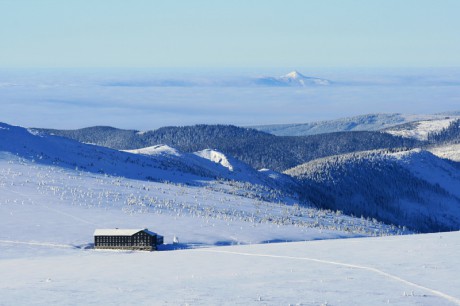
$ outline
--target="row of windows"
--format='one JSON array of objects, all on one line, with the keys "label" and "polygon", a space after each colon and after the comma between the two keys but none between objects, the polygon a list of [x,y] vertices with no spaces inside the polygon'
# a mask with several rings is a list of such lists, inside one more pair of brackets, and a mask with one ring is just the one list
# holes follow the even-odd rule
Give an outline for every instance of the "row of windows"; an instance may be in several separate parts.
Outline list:
[{"label": "row of windows", "polygon": [[118,247],[127,246],[148,246],[150,245],[146,242],[134,243],[135,244],[130,243],[112,242],[97,242],[97,246],[120,246]]},{"label": "row of windows", "polygon": [[96,245],[96,248],[105,248],[122,249],[126,248],[130,249],[137,248],[141,248],[143,249],[148,248],[150,249],[155,246],[145,244],[135,245],[116,245],[108,243],[107,244],[104,243]]},{"label": "row of windows", "polygon": [[146,235],[145,236],[141,236],[135,235],[137,236],[132,237],[134,236],[95,236],[96,240],[132,240],[130,239],[139,240],[147,240],[151,237]]},{"label": "row of windows", "polygon": [[95,242],[97,245],[106,246],[115,246],[132,245],[130,244],[139,245],[143,245],[141,246],[149,245],[150,241],[149,237],[142,238],[136,237],[135,236],[132,240],[131,238],[133,237],[119,236],[96,236],[95,238]]}]

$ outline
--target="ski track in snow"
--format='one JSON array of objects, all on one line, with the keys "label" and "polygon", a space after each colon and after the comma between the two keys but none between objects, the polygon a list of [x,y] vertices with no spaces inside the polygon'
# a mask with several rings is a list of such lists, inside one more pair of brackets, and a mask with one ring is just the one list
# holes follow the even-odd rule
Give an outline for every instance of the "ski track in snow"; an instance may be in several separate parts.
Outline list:
[{"label": "ski track in snow", "polygon": [[301,260],[314,262],[345,267],[364,270],[365,271],[372,272],[399,282],[431,293],[447,300],[457,305],[460,305],[460,299],[449,295],[437,290],[426,287],[404,279],[395,275],[391,274],[375,268],[371,267],[352,264],[338,262],[334,261],[330,261],[306,257],[298,257],[281,255],[259,254],[240,252],[228,251],[222,250],[204,249],[196,250],[203,252],[224,253],[245,256],[263,257],[272,258],[276,258],[296,260]]}]

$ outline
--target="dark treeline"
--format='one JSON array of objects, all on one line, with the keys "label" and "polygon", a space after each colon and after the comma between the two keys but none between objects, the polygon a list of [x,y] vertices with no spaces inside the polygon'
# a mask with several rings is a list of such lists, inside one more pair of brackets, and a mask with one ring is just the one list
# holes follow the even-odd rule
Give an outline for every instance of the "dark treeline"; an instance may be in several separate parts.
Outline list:
[{"label": "dark treeline", "polygon": [[257,169],[266,168],[282,171],[317,158],[352,152],[385,148],[398,148],[402,147],[411,148],[421,144],[417,141],[380,132],[343,132],[331,133],[308,136],[277,136],[251,129],[227,125],[196,125],[181,127],[166,127],[142,133],[134,130],[123,130],[107,127],[94,127],[76,130],[41,130],[41,131],[74,139],[82,142],[91,143],[116,149],[133,149],[160,144],[165,144],[184,152],[193,152],[205,149],[214,149],[239,159]]},{"label": "dark treeline", "polygon": [[454,121],[446,128],[445,128],[438,132],[429,133],[428,137],[428,141],[431,143],[436,144],[460,143],[460,119]]},{"label": "dark treeline", "polygon": [[96,127],[91,127],[73,130],[40,129],[34,129],[42,132],[65,137],[76,140],[80,142],[94,144],[115,149],[122,149],[139,148],[144,146],[144,143],[135,130],[126,130],[103,126],[94,126]]}]

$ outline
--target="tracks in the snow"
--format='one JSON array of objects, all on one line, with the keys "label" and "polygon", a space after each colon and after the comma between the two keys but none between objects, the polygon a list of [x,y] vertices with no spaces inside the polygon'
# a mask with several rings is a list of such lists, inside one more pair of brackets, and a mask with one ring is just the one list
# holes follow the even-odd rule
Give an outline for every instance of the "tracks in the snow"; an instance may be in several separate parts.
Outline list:
[{"label": "tracks in the snow", "polygon": [[426,287],[404,279],[400,277],[383,271],[372,267],[338,262],[306,257],[300,257],[280,255],[260,254],[241,252],[211,249],[201,249],[197,251],[205,252],[222,253],[238,255],[243,256],[249,256],[271,258],[275,258],[293,260],[300,260],[314,262],[324,264],[339,266],[363,270],[377,274],[407,285],[429,292],[435,295],[445,299],[457,305],[460,305],[460,299],[449,295],[437,290]]}]

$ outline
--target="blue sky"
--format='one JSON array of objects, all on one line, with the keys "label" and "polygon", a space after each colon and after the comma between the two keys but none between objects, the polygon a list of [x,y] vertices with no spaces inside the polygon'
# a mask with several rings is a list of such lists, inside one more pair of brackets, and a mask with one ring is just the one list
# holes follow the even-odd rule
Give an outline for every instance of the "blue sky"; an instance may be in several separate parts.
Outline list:
[{"label": "blue sky", "polygon": [[267,0],[223,1],[215,0],[173,1],[135,0],[131,1],[101,0],[94,1],[76,0],[0,0],[0,68],[25,67],[147,67],[156,68],[165,67],[204,68],[253,67],[460,67],[460,17],[460,0],[365,0],[271,1]]}]

